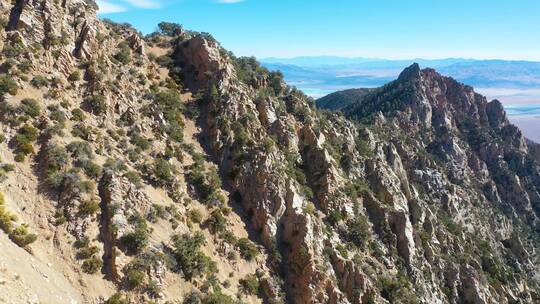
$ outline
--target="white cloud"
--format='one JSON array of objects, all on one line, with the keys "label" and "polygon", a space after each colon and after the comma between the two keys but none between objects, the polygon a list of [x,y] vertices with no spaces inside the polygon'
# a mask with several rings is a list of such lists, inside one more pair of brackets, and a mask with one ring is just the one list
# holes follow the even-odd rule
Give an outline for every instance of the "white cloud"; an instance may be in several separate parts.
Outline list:
[{"label": "white cloud", "polygon": [[102,14],[106,14],[124,12],[126,11],[126,8],[122,6],[106,1],[100,0],[96,0],[97,4],[99,8],[98,13]]},{"label": "white cloud", "polygon": [[123,0],[133,6],[140,8],[151,9],[156,9],[161,7],[161,4],[158,2],[154,0]]},{"label": "white cloud", "polygon": [[231,4],[243,2],[246,0],[217,0],[218,3],[229,4]]}]

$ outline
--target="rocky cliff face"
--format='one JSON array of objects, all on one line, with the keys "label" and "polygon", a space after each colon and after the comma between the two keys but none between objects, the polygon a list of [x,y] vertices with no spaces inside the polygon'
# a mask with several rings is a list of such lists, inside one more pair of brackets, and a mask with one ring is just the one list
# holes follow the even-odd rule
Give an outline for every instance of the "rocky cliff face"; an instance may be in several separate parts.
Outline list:
[{"label": "rocky cliff face", "polygon": [[[285,84],[280,73],[267,71],[251,58],[236,58],[209,35],[187,31],[174,24],[162,24],[160,32],[144,37],[128,26],[99,21],[92,2],[0,1],[3,28],[0,32],[2,50],[0,87],[2,99],[1,189],[6,198],[0,209],[2,232],[40,262],[34,269],[37,274],[64,278],[50,283],[59,303],[173,302],[196,303],[531,303],[538,302],[538,210],[540,181],[536,147],[530,149],[518,129],[509,123],[499,102],[488,102],[469,87],[413,64],[394,82],[367,93],[342,109],[343,114],[320,111],[306,95]],[[0,284],[8,286],[8,292],[0,297],[7,302],[47,301],[38,290],[40,283],[35,274],[22,276],[20,281],[7,281],[22,267],[7,265],[0,273]],[[0,262],[13,256],[0,254]],[[41,263],[51,268],[44,273]]]}]

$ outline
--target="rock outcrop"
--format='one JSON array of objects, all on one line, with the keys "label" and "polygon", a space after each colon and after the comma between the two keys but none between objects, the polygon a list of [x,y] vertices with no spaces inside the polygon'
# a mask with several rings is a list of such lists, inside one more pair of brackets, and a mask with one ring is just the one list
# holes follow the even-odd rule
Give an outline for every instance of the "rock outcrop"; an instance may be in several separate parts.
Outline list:
[{"label": "rock outcrop", "polygon": [[[252,58],[236,58],[208,34],[186,31],[176,24],[161,23],[159,32],[144,37],[128,25],[97,20],[95,4],[89,1],[0,1],[0,12],[7,17],[0,33],[2,83],[0,119],[4,143],[0,143],[0,189],[8,198],[0,227],[44,264],[51,260],[51,276],[66,276],[54,286],[54,292],[69,283],[63,304],[70,297],[88,303],[102,303],[109,298],[131,302],[248,303],[535,303],[539,301],[540,168],[538,146],[526,141],[519,130],[509,122],[500,101],[489,101],[467,86],[416,64],[404,70],[397,80],[377,89],[349,91],[327,97],[321,105],[344,113],[321,112],[310,98],[284,82],[282,73],[265,70]],[[20,214],[20,223],[11,214]]]}]

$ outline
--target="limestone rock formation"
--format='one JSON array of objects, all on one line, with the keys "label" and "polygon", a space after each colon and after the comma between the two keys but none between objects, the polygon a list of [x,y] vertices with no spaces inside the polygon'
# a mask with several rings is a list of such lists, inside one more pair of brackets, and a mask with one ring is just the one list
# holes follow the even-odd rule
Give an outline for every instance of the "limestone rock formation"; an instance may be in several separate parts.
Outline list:
[{"label": "limestone rock formation", "polygon": [[[540,149],[509,122],[500,101],[489,101],[466,85],[415,64],[404,70],[396,80],[378,89],[352,91],[327,97],[321,105],[341,112],[321,111],[312,99],[285,83],[282,73],[265,70],[254,58],[238,58],[224,49],[211,35],[184,30],[179,25],[163,23],[158,32],[143,37],[128,25],[99,20],[92,1],[0,1],[3,27],[0,31],[0,104],[0,190],[6,198],[0,205],[2,243],[11,253],[15,244],[29,252],[24,258],[39,260],[33,272],[21,276],[21,286],[10,284],[3,298],[23,302],[50,301],[40,292],[43,274],[59,280],[51,285],[59,303],[121,303],[340,303],[539,303]],[[29,292],[17,298],[20,286]],[[0,267],[0,286],[5,272]]]}]

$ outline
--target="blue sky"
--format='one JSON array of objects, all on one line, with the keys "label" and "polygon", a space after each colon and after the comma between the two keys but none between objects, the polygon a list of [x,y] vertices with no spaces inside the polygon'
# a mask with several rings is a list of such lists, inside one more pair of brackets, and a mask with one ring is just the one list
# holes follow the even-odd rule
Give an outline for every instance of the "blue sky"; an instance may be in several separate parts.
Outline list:
[{"label": "blue sky", "polygon": [[396,59],[462,57],[466,58],[536,60],[540,61],[540,0],[322,0],[98,0],[101,17],[120,22],[128,22],[144,33],[153,32],[160,21],[178,22],[189,29],[210,32],[228,49],[241,56],[281,57],[330,55]]}]

